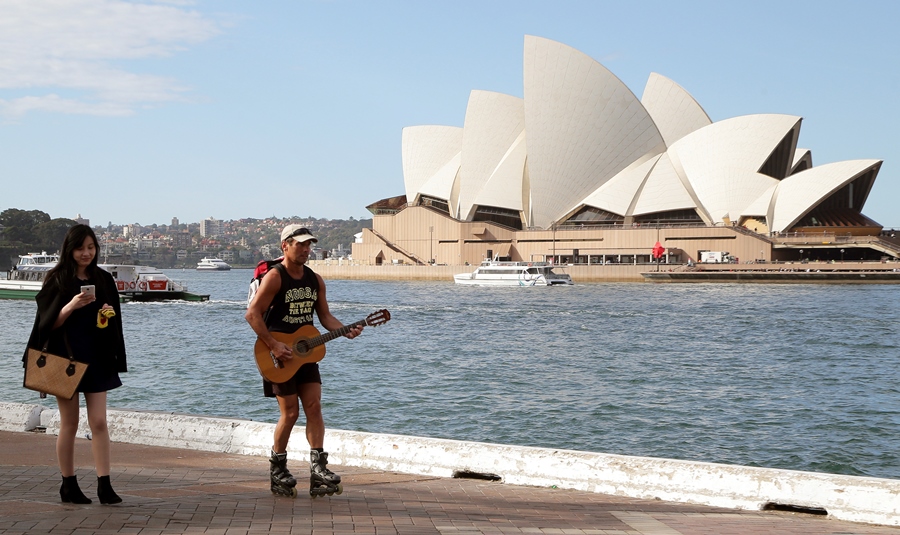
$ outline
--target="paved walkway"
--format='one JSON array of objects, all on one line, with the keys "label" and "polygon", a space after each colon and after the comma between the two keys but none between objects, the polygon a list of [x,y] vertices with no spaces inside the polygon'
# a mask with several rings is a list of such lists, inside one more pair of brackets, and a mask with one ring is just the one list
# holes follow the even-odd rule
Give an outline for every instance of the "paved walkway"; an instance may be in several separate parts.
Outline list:
[{"label": "paved walkway", "polygon": [[[342,533],[399,534],[615,534],[619,535],[738,534],[811,534],[822,535],[879,534],[900,535],[900,528],[850,523],[819,516],[781,512],[737,511],[547,488],[522,487],[478,480],[435,478],[331,465],[344,479],[343,495],[311,500],[304,493],[296,499],[273,496],[268,489],[268,459],[118,443],[113,444],[113,486],[125,501],[115,506],[61,504],[58,493],[60,480],[55,459],[55,436],[31,433],[0,432],[0,534],[214,534],[218,535]],[[88,440],[76,441],[76,471],[85,494],[95,499],[96,483]],[[289,463],[295,474],[303,473],[301,461],[295,460]]]}]

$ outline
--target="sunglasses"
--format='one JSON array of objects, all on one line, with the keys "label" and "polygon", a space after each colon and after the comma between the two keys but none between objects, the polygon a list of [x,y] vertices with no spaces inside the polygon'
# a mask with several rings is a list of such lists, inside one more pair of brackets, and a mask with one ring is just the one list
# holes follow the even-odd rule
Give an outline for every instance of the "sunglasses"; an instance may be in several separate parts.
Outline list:
[{"label": "sunglasses", "polygon": [[312,233],[306,228],[299,228],[289,235],[288,238],[291,238],[302,235],[309,235]]}]

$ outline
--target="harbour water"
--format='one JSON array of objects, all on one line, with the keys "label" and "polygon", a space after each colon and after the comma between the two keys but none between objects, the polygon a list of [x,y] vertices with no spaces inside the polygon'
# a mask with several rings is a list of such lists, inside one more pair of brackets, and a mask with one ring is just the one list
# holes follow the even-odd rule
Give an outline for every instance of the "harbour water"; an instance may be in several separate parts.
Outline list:
[{"label": "harbour water", "polygon": [[[585,284],[548,288],[498,288],[462,287],[446,282],[329,281],[326,288],[333,314],[347,323],[385,307],[393,319],[352,341],[341,338],[329,343],[322,365],[325,420],[330,428],[487,442],[893,478],[900,478],[900,457],[896,443],[900,433],[900,287],[895,285]],[[171,270],[166,274],[187,284],[191,292],[211,294],[210,302],[125,303],[123,307],[130,372],[122,376],[125,386],[109,393],[110,407],[242,418],[272,422],[278,417],[275,401],[264,397],[252,354],[255,337],[243,319],[250,271],[206,272]],[[56,405],[22,388],[21,356],[36,310],[32,301],[0,301],[5,328],[0,333],[0,401]]]}]

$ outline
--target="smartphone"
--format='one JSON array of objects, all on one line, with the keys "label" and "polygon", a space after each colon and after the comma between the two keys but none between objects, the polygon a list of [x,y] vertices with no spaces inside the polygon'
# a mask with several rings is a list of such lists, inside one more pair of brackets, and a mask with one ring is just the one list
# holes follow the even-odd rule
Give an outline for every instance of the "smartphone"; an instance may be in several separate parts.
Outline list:
[{"label": "smartphone", "polygon": [[86,294],[92,296],[96,297],[95,286],[96,285],[83,285],[85,286],[81,286],[81,291]]}]

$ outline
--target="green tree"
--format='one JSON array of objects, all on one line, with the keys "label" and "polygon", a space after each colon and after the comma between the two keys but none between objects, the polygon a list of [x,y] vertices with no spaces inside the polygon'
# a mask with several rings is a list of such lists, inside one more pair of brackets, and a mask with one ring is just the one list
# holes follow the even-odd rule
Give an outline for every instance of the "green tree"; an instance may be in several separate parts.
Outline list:
[{"label": "green tree", "polygon": [[40,249],[50,251],[56,251],[61,247],[66,234],[70,228],[76,224],[74,220],[63,218],[59,218],[38,224],[34,229],[35,241],[31,243]]},{"label": "green tree", "polygon": [[6,241],[32,245],[36,242],[35,228],[42,223],[49,222],[51,218],[47,213],[37,210],[26,211],[18,209],[11,208],[0,212],[0,223],[5,227],[3,231],[3,237]]},{"label": "green tree", "polygon": [[355,234],[361,232],[363,228],[372,228],[372,219],[366,219],[364,220],[332,220],[330,226],[315,228],[314,233],[319,239],[318,247],[328,250],[337,249],[339,245],[343,245],[345,249],[349,249],[355,238]]}]

